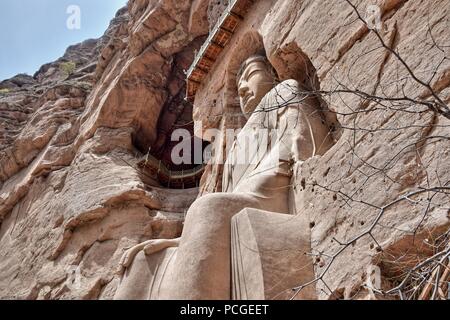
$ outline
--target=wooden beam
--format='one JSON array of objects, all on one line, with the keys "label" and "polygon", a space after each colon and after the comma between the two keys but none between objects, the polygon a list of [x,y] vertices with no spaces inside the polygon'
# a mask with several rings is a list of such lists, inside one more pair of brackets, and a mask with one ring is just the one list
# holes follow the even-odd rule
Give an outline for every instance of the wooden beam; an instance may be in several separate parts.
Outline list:
[{"label": "wooden beam", "polygon": [[[201,76],[199,80],[203,80],[203,79],[213,66],[217,59],[231,39],[236,29],[244,18],[244,16],[249,8],[254,2],[253,0],[231,0],[225,11],[222,14],[205,42],[200,49],[192,64],[188,70],[187,75],[187,81],[194,81],[192,78],[197,70],[199,70],[205,74]],[[195,95],[198,86],[194,89],[194,93],[186,92],[188,101],[189,100],[193,99],[192,95]],[[208,70],[199,66],[204,58],[207,63],[203,63],[204,66],[208,66]],[[199,86],[200,82],[196,81]],[[223,33],[227,34],[224,37]],[[220,41],[221,43],[215,42]]]}]

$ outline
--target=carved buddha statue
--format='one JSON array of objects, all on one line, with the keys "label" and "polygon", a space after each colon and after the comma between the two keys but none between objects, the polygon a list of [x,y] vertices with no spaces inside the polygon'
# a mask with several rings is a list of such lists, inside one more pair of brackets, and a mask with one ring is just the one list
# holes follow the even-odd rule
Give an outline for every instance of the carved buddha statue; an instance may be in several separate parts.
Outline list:
[{"label": "carved buddha statue", "polygon": [[[296,80],[289,80],[278,83],[276,73],[265,57],[257,55],[249,58],[243,63],[237,77],[241,109],[248,119],[246,124],[235,140],[224,166],[223,183],[223,192],[205,195],[196,200],[188,210],[181,238],[168,240],[150,240],[127,251],[120,262],[124,272],[115,299],[253,299],[278,298],[277,294],[313,277],[314,273],[311,261],[302,260],[309,248],[309,225],[297,217],[302,216],[293,208],[292,189],[292,167],[313,156],[325,153],[333,144],[328,125],[314,98],[307,95]],[[299,260],[303,265],[295,265]]]}]

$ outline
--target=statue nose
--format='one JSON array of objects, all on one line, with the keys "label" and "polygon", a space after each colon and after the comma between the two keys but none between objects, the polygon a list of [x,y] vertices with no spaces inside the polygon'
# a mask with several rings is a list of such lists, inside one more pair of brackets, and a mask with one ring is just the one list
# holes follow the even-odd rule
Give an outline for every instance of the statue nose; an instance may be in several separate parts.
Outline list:
[{"label": "statue nose", "polygon": [[248,85],[247,87],[247,83],[243,83],[240,88],[239,91],[240,98],[241,97],[245,97],[249,90]]}]

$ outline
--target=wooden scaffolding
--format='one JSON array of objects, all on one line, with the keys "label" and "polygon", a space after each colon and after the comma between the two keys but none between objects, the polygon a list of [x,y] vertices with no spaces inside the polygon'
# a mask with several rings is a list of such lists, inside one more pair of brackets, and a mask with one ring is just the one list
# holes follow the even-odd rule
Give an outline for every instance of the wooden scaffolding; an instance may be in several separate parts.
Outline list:
[{"label": "wooden scaffolding", "polygon": [[217,23],[205,42],[200,49],[187,73],[187,85],[186,100],[193,102],[196,93],[200,85],[211,69],[221,53],[227,45],[252,4],[253,4],[254,0],[230,0],[230,2],[226,9],[222,14]]}]

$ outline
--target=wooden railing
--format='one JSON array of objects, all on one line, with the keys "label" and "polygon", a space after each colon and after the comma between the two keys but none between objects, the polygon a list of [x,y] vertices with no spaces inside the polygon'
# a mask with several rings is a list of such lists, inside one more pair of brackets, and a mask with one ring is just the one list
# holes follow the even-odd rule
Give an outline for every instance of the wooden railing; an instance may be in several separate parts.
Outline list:
[{"label": "wooden railing", "polygon": [[164,163],[160,160],[149,154],[148,154],[138,163],[139,167],[147,173],[156,178],[163,185],[167,187],[176,188],[192,188],[198,186],[198,183],[202,176],[205,168],[204,164],[199,165],[191,169],[187,170],[176,171],[168,169]]}]

